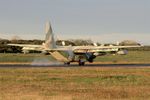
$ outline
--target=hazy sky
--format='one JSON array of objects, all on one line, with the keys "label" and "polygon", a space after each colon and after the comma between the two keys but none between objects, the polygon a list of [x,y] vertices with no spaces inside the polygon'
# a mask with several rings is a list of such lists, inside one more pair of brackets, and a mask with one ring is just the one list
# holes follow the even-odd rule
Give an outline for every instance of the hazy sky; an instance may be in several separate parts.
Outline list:
[{"label": "hazy sky", "polygon": [[53,30],[56,35],[57,39],[70,39],[74,38],[87,39],[91,39],[95,41],[106,43],[107,42],[113,42],[130,39],[137,41],[143,44],[150,44],[150,0],[0,0],[0,38],[10,38],[15,35],[19,36],[23,39],[44,39],[45,37],[44,29],[45,25],[45,22],[49,20],[51,22]]}]

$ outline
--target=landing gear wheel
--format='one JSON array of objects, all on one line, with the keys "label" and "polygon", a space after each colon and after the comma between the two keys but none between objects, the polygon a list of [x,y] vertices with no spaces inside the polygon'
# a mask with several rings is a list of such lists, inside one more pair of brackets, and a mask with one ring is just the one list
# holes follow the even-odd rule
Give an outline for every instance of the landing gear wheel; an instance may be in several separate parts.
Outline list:
[{"label": "landing gear wheel", "polygon": [[65,62],[64,65],[70,65],[70,62]]},{"label": "landing gear wheel", "polygon": [[86,63],[80,60],[79,61],[79,66],[84,66],[85,64]]}]

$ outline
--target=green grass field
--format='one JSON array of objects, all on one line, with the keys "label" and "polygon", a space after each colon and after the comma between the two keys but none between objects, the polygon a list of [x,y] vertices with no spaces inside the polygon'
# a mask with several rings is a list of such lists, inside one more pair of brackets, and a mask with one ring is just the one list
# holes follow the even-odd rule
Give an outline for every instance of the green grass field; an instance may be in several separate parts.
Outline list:
[{"label": "green grass field", "polygon": [[137,68],[114,67],[112,68],[106,67],[92,68],[80,67],[62,68],[56,67],[58,68],[48,68],[44,67],[44,68],[40,67],[42,68],[0,68],[0,100],[106,100],[104,99],[115,100],[149,100],[150,98],[150,69],[149,67],[141,68],[143,67]]},{"label": "green grass field", "polygon": [[30,53],[28,54],[24,54],[20,53],[14,54],[16,53],[8,53],[4,54],[6,53],[1,53],[0,56],[0,62],[33,62],[35,60],[42,59],[46,59],[50,61],[54,61],[54,59],[49,55],[39,54],[41,53],[37,54],[39,53],[35,54],[37,53],[33,54],[35,53],[31,54]]},{"label": "green grass field", "polygon": [[[140,63],[150,63],[150,51],[128,51],[130,52],[126,55],[112,55],[100,56],[95,59],[96,62],[109,63],[133,63],[131,62]],[[29,63],[39,59],[39,60],[46,59],[50,61],[54,61],[54,60],[50,55],[38,54],[7,54],[7,53],[5,54],[1,53],[0,56],[0,63],[7,62],[29,62]]]},{"label": "green grass field", "polygon": [[150,63],[150,51],[129,51],[127,55],[111,55],[101,56],[97,57],[95,61],[106,62],[115,62],[113,63],[121,62],[125,62],[130,63],[134,62],[141,63]]}]

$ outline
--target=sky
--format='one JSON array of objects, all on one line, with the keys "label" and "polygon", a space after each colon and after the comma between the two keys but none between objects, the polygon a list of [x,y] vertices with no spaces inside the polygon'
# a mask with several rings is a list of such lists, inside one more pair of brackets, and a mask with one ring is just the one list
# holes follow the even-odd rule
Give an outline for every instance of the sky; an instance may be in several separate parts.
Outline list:
[{"label": "sky", "polygon": [[134,40],[142,44],[146,44],[150,45],[150,0],[0,0],[0,38],[6,38],[10,39],[14,36],[18,36],[23,39],[43,39],[44,41],[45,35],[45,22],[50,21],[54,32],[57,39],[90,39],[96,42],[104,43],[108,43],[126,40]]}]

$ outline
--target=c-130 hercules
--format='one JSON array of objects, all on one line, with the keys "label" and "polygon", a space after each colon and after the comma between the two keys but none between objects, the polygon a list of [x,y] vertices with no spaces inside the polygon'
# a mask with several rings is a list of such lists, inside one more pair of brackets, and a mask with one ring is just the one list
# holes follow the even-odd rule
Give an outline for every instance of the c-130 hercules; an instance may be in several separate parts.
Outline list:
[{"label": "c-130 hercules", "polygon": [[[23,47],[22,50],[26,50],[30,51],[31,50],[40,51],[48,53],[57,60],[61,62],[63,62],[68,65],[72,62],[78,62],[79,65],[84,65],[86,61],[92,63],[97,56],[102,56],[106,54],[108,53],[106,52],[112,52],[118,54],[116,53],[123,52],[120,54],[126,54],[127,52],[121,49],[137,47],[141,47],[139,46],[108,46],[60,46],[56,45],[56,41],[55,41],[53,32],[49,21],[48,23],[47,21],[46,26],[46,32],[45,43],[41,44],[43,45],[38,45],[22,44],[7,44],[13,46],[18,46]],[[64,52],[68,54],[65,56],[61,53],[59,52]]]}]

